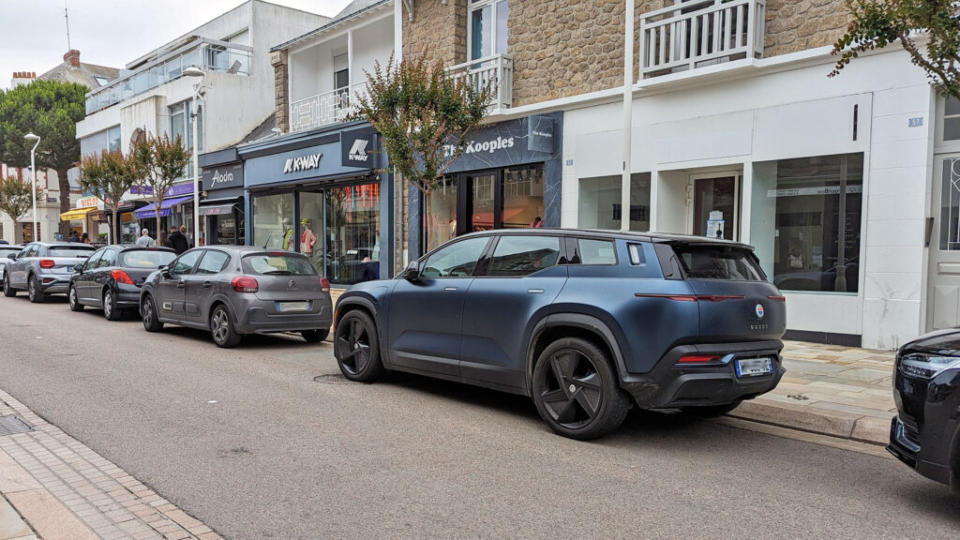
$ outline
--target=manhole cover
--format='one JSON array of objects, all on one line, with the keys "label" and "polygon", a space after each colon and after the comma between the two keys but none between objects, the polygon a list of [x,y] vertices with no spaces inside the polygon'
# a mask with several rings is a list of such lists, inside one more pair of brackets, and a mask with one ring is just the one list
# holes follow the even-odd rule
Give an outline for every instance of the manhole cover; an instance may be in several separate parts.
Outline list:
[{"label": "manhole cover", "polygon": [[25,421],[17,415],[1,416],[0,419],[0,436],[4,436],[32,431],[32,427]]},{"label": "manhole cover", "polygon": [[326,374],[315,376],[313,379],[314,382],[323,383],[344,383],[348,382],[345,378],[342,373],[336,373],[332,374]]}]

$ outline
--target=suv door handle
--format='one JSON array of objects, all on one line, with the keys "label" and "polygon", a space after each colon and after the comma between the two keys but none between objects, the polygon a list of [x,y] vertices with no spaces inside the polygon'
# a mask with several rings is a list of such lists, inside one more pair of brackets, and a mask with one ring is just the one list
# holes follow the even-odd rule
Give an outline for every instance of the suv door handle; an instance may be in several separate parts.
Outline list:
[{"label": "suv door handle", "polygon": [[178,288],[184,288],[185,286],[185,282],[184,280],[180,280],[177,285]]},{"label": "suv door handle", "polygon": [[446,287],[445,286],[444,291],[449,292],[457,291],[458,290],[457,287]]},{"label": "suv door handle", "polygon": [[210,280],[202,282],[202,287],[207,288],[211,287],[213,284]]}]

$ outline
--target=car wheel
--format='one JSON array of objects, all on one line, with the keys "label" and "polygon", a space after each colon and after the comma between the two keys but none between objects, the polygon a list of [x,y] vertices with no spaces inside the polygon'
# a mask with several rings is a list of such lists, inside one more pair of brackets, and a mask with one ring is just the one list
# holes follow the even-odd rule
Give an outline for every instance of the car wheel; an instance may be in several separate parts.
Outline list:
[{"label": "car wheel", "polygon": [[107,289],[104,293],[103,298],[103,313],[106,319],[112,321],[118,321],[122,316],[122,311],[116,307],[114,296],[111,290]]},{"label": "car wheel", "polygon": [[309,343],[318,343],[323,341],[327,338],[329,334],[329,330],[325,329],[326,330],[309,330],[301,332],[302,337]]},{"label": "car wheel", "polygon": [[216,345],[222,348],[231,348],[237,346],[241,340],[241,335],[236,332],[234,328],[228,312],[223,305],[218,305],[211,314],[210,323],[211,334]]},{"label": "car wheel", "polygon": [[83,311],[84,307],[79,301],[78,295],[75,287],[71,284],[68,290],[68,304],[71,310],[76,312]]},{"label": "car wheel", "polygon": [[351,380],[361,382],[372,382],[380,376],[384,371],[380,358],[377,330],[374,321],[364,312],[356,310],[347,313],[337,323],[335,333],[335,345],[334,352],[341,370],[345,377]]},{"label": "car wheel", "polygon": [[631,405],[630,399],[623,390],[619,388],[616,376],[606,355],[592,343],[578,338],[565,338],[552,343],[540,355],[533,373],[533,400],[541,417],[558,434],[575,439],[586,440],[600,437],[617,429],[623,422]]},{"label": "car wheel", "polygon": [[742,400],[737,400],[734,402],[720,405],[706,406],[690,406],[681,408],[683,413],[703,418],[714,418],[724,416],[738,407],[742,402]]},{"label": "car wheel", "polygon": [[9,280],[5,280],[3,286],[3,292],[4,296],[9,297],[15,297],[17,294],[17,290],[13,288],[10,284]]},{"label": "car wheel", "polygon": [[42,291],[39,283],[36,276],[31,276],[28,280],[28,298],[31,303],[41,303],[45,300],[45,296]]},{"label": "car wheel", "polygon": [[159,332],[163,327],[163,323],[159,320],[157,308],[156,304],[152,296],[148,295],[142,299],[141,306],[142,322],[146,331],[151,332]]}]

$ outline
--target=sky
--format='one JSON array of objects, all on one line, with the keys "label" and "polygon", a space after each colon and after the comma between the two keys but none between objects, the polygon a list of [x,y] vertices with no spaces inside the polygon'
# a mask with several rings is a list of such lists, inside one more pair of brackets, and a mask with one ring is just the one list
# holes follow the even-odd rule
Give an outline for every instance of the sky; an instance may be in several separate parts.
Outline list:
[{"label": "sky", "polygon": [[[64,53],[68,50],[63,6],[69,9],[71,47],[80,51],[82,62],[121,68],[127,63],[181,35],[224,12],[243,3],[242,0],[0,0],[0,88],[8,89],[14,71],[34,71],[39,75],[60,64]],[[331,17],[348,4],[350,0],[269,0],[275,3]]]}]

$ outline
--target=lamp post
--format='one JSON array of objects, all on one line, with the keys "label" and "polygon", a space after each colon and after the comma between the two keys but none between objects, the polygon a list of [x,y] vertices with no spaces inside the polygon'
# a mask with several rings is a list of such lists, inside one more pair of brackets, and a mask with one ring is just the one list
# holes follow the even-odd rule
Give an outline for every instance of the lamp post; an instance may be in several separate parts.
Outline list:
[{"label": "lamp post", "polygon": [[33,213],[32,226],[32,241],[39,241],[38,226],[36,199],[36,178],[35,155],[35,151],[38,146],[40,141],[40,137],[30,132],[23,137],[29,141],[35,141],[35,143],[31,149],[31,173],[32,195],[32,209]]},{"label": "lamp post", "polygon": [[190,66],[183,71],[183,76],[194,77],[198,79],[194,86],[194,90],[192,104],[192,126],[193,146],[192,150],[193,170],[193,189],[194,193],[193,204],[194,238],[194,245],[199,246],[200,230],[199,201],[200,194],[199,183],[198,150],[198,113],[197,102],[202,88],[202,84],[205,73],[200,69],[195,66]]}]

